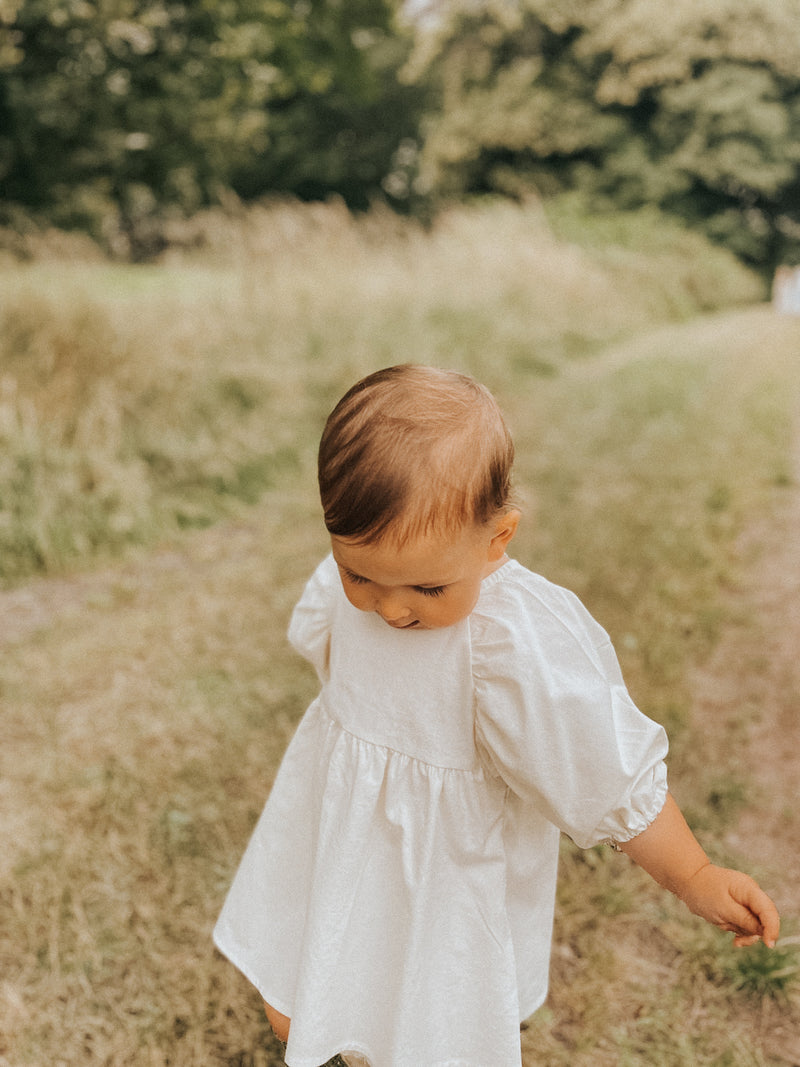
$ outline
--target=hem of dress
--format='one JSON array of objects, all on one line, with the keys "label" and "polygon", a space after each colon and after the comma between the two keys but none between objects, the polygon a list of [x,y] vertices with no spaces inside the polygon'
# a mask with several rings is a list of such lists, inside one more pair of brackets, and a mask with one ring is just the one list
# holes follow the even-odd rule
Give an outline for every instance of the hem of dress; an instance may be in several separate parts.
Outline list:
[{"label": "hem of dress", "polygon": [[282,1015],[291,1018],[292,1008],[281,997],[273,997],[271,993],[265,992],[261,982],[247,964],[240,961],[237,952],[230,949],[217,929],[215,928],[212,935],[213,942],[218,951],[230,962],[255,989],[262,999]]},{"label": "hem of dress", "polygon": [[335,1057],[340,1057],[348,1064],[347,1056],[356,1056],[361,1058],[367,1065],[372,1063],[367,1052],[356,1043],[351,1043],[324,1055],[324,1060],[317,1057],[290,1058],[286,1055],[284,1061],[287,1067],[319,1067],[320,1063],[326,1064]]},{"label": "hem of dress", "polygon": [[[454,1059],[437,1060],[429,1067],[485,1067],[485,1060],[478,1061],[471,1058],[467,1059],[462,1057]],[[293,1059],[285,1059],[286,1067],[318,1067],[319,1059]],[[335,1056],[339,1056],[346,1060],[349,1053],[361,1056],[366,1054],[358,1053],[355,1049],[349,1048],[345,1051],[332,1053],[328,1060]],[[375,1061],[367,1060],[370,1065]]]},{"label": "hem of dress", "polygon": [[520,1006],[520,1025],[532,1017],[546,1002],[548,994],[548,989],[545,989],[544,993],[540,994],[524,1008]]}]

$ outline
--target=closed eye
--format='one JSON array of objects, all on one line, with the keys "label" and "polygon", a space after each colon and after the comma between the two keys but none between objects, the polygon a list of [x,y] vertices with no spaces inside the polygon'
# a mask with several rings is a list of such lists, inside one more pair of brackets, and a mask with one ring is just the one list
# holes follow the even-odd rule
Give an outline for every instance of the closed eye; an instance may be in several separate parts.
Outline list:
[{"label": "closed eye", "polygon": [[[436,598],[445,594],[447,586],[424,587],[426,586],[414,586],[414,590],[424,596]],[[347,581],[354,584],[370,584],[370,579],[354,573],[342,567],[341,569]]]},{"label": "closed eye", "polygon": [[344,574],[348,581],[357,584],[369,584],[369,579],[359,575],[353,573],[347,570],[344,570]]}]

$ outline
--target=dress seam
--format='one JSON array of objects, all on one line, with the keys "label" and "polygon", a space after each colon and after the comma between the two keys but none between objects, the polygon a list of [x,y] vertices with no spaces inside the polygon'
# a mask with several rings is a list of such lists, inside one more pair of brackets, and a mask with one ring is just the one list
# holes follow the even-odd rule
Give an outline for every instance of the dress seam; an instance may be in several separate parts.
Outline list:
[{"label": "dress seam", "polygon": [[320,713],[325,716],[328,722],[336,727],[355,742],[407,760],[425,768],[433,770],[457,773],[485,779],[485,770],[477,755],[475,763],[472,767],[464,767],[448,766],[431,762],[405,752],[383,743],[370,740],[359,736],[342,724],[338,719],[334,718],[326,708],[320,707]]}]

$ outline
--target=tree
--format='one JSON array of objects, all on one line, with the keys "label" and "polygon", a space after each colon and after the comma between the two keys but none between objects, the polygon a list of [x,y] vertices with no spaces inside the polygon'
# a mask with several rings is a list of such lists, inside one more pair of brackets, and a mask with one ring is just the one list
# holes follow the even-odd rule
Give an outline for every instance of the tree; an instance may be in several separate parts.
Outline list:
[{"label": "tree", "polygon": [[5,19],[7,48],[0,48],[0,175],[4,200],[42,213],[58,224],[93,229],[112,218],[118,238],[147,252],[152,219],[167,208],[187,213],[211,202],[226,188],[250,197],[273,191],[320,197],[335,192],[360,205],[378,192],[396,146],[415,126],[414,103],[420,91],[400,84],[396,76],[409,48],[394,20],[394,0],[95,0],[4,0],[16,7]]},{"label": "tree", "polygon": [[[221,161],[242,148],[221,127],[224,121],[222,102],[229,94],[225,68],[210,51],[217,34],[213,10],[208,4],[179,5],[139,4],[132,0],[107,0],[97,4],[74,0],[22,0],[13,27],[20,59],[2,75],[8,118],[4,139],[5,154],[4,198],[46,214],[62,225],[86,225],[104,216],[111,205],[129,229],[159,201],[191,210],[207,198]],[[252,98],[229,102],[246,122],[248,107],[260,103]]]},{"label": "tree", "polygon": [[447,196],[489,190],[517,193],[532,187],[545,194],[580,188],[595,204],[612,207],[662,206],[728,244],[749,261],[770,268],[780,259],[797,254],[800,222],[800,15],[796,0],[673,0],[666,8],[657,0],[530,0],[480,4],[450,0],[447,19],[429,34],[418,51],[417,70],[435,79],[439,93],[439,108],[429,119],[420,179],[432,191]]},{"label": "tree", "polygon": [[593,29],[589,47],[610,57],[596,91],[600,105],[649,110],[652,116],[639,139],[655,147],[651,158],[670,179],[661,199],[664,206],[694,223],[701,222],[712,237],[721,240],[751,262],[773,268],[782,258],[798,256],[795,232],[800,222],[800,13],[796,0],[673,0],[656,18],[647,0],[634,0],[621,6]]},{"label": "tree", "polygon": [[388,0],[307,0],[287,6],[292,9],[282,16],[269,61],[273,69],[280,72],[273,85],[264,135],[256,161],[234,175],[233,186],[244,197],[268,190],[288,192],[310,200],[338,192],[350,206],[363,208],[379,193],[398,145],[406,138],[415,136],[424,95],[421,88],[404,84],[398,76],[411,48],[411,35],[404,33],[395,18],[397,5]]}]

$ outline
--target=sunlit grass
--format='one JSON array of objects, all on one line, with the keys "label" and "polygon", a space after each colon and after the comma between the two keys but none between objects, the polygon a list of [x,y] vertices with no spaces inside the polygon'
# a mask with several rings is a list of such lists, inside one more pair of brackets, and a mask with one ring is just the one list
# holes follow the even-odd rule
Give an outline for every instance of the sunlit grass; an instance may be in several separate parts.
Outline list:
[{"label": "sunlit grass", "polygon": [[[723,590],[741,571],[736,534],[790,482],[790,414],[798,385],[799,326],[758,307],[692,321],[659,288],[657,269],[641,270],[646,253],[587,252],[555,242],[538,215],[517,211],[455,213],[431,234],[379,217],[357,226],[335,209],[287,210],[209,235],[205,253],[139,272],[90,264],[64,274],[43,263],[7,278],[0,408],[0,553],[6,581],[19,585],[33,573],[85,571],[51,603],[52,619],[7,645],[0,668],[0,801],[0,1058],[21,1067],[55,1064],[273,1065],[281,1062],[254,993],[210,945],[210,929],[293,727],[317,687],[311,671],[288,650],[284,634],[291,606],[326,544],[314,488],[314,452],[324,413],[353,378],[384,363],[413,360],[467,368],[492,385],[507,412],[518,444],[517,491],[525,517],[514,552],[523,562],[577,591],[615,639],[633,695],[673,733],[673,784],[703,816],[710,849],[748,791],[746,769],[720,740],[693,734],[686,680],[688,667],[709,652],[725,619]],[[753,1026],[763,1000],[794,993],[793,958],[733,956],[713,930],[697,939],[698,923],[621,856],[564,844],[551,1004],[523,1035],[532,1062],[553,1066],[765,1064]],[[750,283],[733,267],[718,300],[742,301]],[[670,250],[670,282],[673,288],[681,253]],[[680,267],[699,286],[698,262]]]},{"label": "sunlit grass", "polygon": [[[755,298],[759,286],[731,258],[706,246],[702,259],[690,237],[653,256],[638,250],[585,250],[555,240],[539,210],[496,205],[492,210],[455,210],[439,218],[432,231],[379,212],[356,221],[336,205],[303,208],[286,204],[232,219],[213,214],[196,223],[203,256],[188,252],[151,267],[39,263],[3,272],[0,318],[0,581],[16,582],[33,573],[51,573],[239,513],[277,485],[296,479],[324,412],[350,381],[377,366],[407,361],[466,367],[502,392],[510,378],[554,377],[568,364],[653,323],[683,316],[713,300],[720,305]],[[712,267],[720,282],[701,298],[704,276]]]}]

